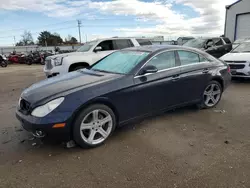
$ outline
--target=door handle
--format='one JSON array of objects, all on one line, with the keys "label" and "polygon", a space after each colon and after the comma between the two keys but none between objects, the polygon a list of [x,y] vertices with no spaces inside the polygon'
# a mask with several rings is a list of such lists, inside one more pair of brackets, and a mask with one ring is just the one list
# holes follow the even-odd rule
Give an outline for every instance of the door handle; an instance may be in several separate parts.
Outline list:
[{"label": "door handle", "polygon": [[203,70],[203,71],[201,72],[205,74],[209,72],[209,68],[208,70],[207,68]]},{"label": "door handle", "polygon": [[171,78],[172,81],[176,81],[180,79],[179,75],[172,76],[172,80]]}]

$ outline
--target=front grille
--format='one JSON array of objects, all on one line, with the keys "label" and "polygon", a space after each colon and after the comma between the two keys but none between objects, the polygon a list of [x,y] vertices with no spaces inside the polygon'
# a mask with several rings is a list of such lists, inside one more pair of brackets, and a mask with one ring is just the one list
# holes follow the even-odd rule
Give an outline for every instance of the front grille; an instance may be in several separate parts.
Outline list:
[{"label": "front grille", "polygon": [[246,61],[224,61],[227,63],[246,63]]},{"label": "front grille", "polygon": [[246,66],[243,64],[229,64],[231,70],[232,69],[242,69]]},{"label": "front grille", "polygon": [[30,108],[30,103],[23,99],[21,99],[19,105],[20,111],[21,111],[26,114],[27,113],[29,112]]},{"label": "front grille", "polygon": [[45,63],[45,67],[47,70],[51,70],[53,68],[52,64],[52,60],[50,59],[48,60],[46,60]]}]

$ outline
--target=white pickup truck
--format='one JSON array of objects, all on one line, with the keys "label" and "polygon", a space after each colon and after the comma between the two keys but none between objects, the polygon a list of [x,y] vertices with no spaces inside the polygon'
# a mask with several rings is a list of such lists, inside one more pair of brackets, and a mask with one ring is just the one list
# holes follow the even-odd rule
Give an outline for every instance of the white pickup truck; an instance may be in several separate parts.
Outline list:
[{"label": "white pickup truck", "polygon": [[45,61],[44,72],[47,78],[60,75],[80,69],[85,68],[93,64],[99,60],[113,52],[113,51],[125,48],[136,46],[149,45],[153,45],[148,39],[142,38],[106,38],[108,39],[103,39],[92,41],[86,43],[82,46],[75,52],[55,55],[47,57]]}]

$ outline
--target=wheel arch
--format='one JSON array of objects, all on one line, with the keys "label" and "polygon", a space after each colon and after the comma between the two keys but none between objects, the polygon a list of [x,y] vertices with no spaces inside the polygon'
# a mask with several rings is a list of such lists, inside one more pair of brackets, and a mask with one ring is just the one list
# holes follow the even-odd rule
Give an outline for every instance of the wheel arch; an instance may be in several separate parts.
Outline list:
[{"label": "wheel arch", "polygon": [[73,136],[73,124],[74,124],[77,117],[82,111],[83,110],[88,107],[92,105],[98,104],[102,104],[107,106],[108,107],[114,112],[116,119],[116,124],[118,124],[119,120],[119,114],[117,108],[115,106],[108,98],[104,97],[99,97],[101,98],[96,98],[82,105],[76,110],[72,116],[71,121],[71,125],[72,125],[70,129],[72,129],[69,131],[71,131],[70,135]]},{"label": "wheel arch", "polygon": [[220,83],[221,87],[222,87],[222,91],[224,91],[224,82],[222,78],[218,76],[214,77],[211,81],[218,81],[216,82]]},{"label": "wheel arch", "polygon": [[77,63],[73,63],[69,66],[68,71],[69,72],[73,71],[74,68],[78,66],[86,66],[86,67],[90,66],[89,63],[85,62],[75,62]]}]

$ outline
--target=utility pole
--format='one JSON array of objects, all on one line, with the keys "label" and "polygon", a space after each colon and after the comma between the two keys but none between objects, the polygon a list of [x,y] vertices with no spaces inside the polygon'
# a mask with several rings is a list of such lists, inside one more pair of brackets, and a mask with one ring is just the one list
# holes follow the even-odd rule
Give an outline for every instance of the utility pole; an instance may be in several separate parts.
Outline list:
[{"label": "utility pole", "polygon": [[16,44],[16,40],[14,35],[14,47]]},{"label": "utility pole", "polygon": [[79,39],[81,45],[81,23],[82,25],[81,20],[77,20],[79,33]]}]

